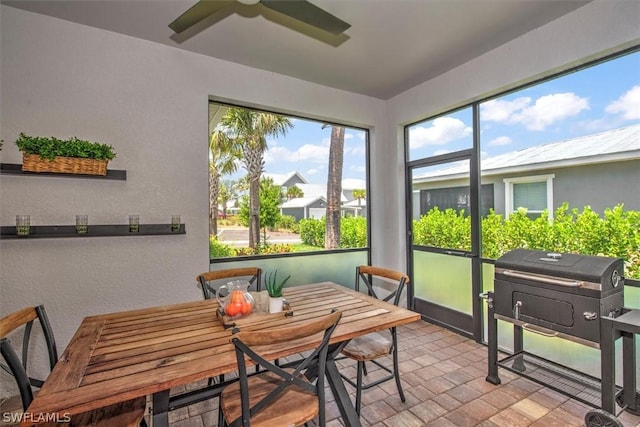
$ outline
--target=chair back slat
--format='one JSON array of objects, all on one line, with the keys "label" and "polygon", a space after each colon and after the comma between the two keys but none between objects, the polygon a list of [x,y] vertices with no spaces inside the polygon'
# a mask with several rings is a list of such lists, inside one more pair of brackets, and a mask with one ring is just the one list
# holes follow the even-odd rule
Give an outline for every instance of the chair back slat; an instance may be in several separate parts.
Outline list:
[{"label": "chair back slat", "polygon": [[266,330],[250,331],[242,331],[235,333],[232,339],[239,339],[247,345],[252,346],[274,344],[278,344],[287,341],[291,341],[313,335],[327,329],[339,320],[342,313],[337,311],[319,319],[298,324],[294,327],[288,327],[274,328]]},{"label": "chair back slat", "polygon": [[[397,306],[399,304],[401,295],[405,287],[409,284],[410,280],[408,275],[404,273],[384,268],[379,267],[363,265],[356,267],[355,291],[359,291],[361,282],[365,284],[369,295],[386,302],[393,300],[392,303]],[[378,277],[397,282],[395,288],[385,298],[380,298],[377,294],[374,287],[373,277]]]},{"label": "chair back slat", "polygon": [[250,284],[255,286],[256,291],[261,291],[262,273],[262,269],[258,267],[245,267],[243,268],[236,268],[211,271],[200,274],[196,276],[196,281],[203,292],[204,299],[214,299],[216,294],[216,290],[209,282],[217,280],[228,279],[236,277],[247,277]]},{"label": "chair back slat", "polygon": [[38,317],[34,307],[27,307],[20,310],[10,314],[0,320],[0,338],[5,338],[9,333],[25,324],[34,320]]}]

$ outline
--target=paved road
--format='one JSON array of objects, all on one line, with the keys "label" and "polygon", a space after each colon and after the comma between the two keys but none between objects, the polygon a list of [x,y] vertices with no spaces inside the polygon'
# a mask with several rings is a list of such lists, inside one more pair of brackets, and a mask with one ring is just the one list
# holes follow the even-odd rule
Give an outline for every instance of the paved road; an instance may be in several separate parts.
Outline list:
[{"label": "paved road", "polygon": [[[218,233],[218,240],[235,247],[247,247],[249,243],[248,238],[248,228],[235,227],[233,228],[219,228]],[[287,243],[292,244],[301,243],[300,237],[298,234],[287,232],[267,232],[268,240],[269,243]]]}]

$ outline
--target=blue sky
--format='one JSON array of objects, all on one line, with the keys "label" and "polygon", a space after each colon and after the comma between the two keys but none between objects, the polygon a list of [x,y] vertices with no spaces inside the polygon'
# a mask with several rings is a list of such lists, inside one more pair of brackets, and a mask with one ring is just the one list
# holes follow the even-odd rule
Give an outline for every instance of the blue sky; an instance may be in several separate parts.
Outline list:
[{"label": "blue sky", "polygon": [[[640,123],[640,51],[610,61],[485,102],[481,106],[481,151],[484,158],[528,147]],[[265,169],[267,173],[282,174],[298,171],[309,183],[324,184],[327,178],[327,165],[331,127],[321,129],[323,123],[293,118],[294,128],[290,129],[285,137],[268,138],[268,151],[265,155]],[[460,111],[414,125],[410,131],[410,159],[433,156],[472,147],[472,119],[471,108]],[[345,132],[345,149],[343,175],[343,187],[348,188],[365,188],[365,131],[347,128]],[[236,179],[245,174],[243,168],[232,178]]]},{"label": "blue sky", "polygon": [[[331,127],[322,128],[322,122],[309,121],[295,118],[292,122],[294,127],[288,131],[286,137],[275,139],[268,139],[269,150],[265,155],[265,169],[267,173],[287,173],[293,171],[299,172],[309,183],[318,184],[325,184],[327,180],[327,166],[329,154]],[[366,160],[365,132],[359,129],[351,128],[345,128],[343,170],[343,188],[365,188]]]},{"label": "blue sky", "polygon": [[[284,137],[273,138],[267,137],[268,150],[265,154],[265,172],[269,174],[286,174],[290,172],[298,172],[311,184],[327,184],[327,167],[330,143],[331,127],[322,128],[323,123],[295,118],[291,118],[293,128],[289,129]],[[366,175],[366,155],[365,132],[359,129],[351,128],[345,128],[343,171],[343,188],[354,189],[364,189],[366,185],[365,179]],[[239,171],[230,178],[237,179],[243,176],[246,172],[241,166]]]},{"label": "blue sky", "polygon": [[[640,122],[640,53],[635,53],[613,60],[482,103],[480,111],[482,157],[486,158],[528,147],[636,124]],[[472,118],[470,108],[463,110],[415,125],[410,130],[411,151],[410,158],[415,159],[437,155],[472,147]]]}]

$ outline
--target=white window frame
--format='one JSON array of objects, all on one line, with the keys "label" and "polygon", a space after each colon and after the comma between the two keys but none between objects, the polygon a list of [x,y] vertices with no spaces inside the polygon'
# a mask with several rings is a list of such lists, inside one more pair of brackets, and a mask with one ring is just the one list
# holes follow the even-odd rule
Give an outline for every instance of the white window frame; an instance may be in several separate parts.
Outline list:
[{"label": "white window frame", "polygon": [[507,178],[503,179],[505,186],[505,218],[514,212],[513,205],[513,201],[514,197],[513,192],[513,185],[519,183],[546,182],[547,188],[547,193],[546,191],[547,199],[546,203],[549,213],[549,220],[553,219],[553,179],[555,178],[555,174],[548,174],[546,175],[542,175]]}]

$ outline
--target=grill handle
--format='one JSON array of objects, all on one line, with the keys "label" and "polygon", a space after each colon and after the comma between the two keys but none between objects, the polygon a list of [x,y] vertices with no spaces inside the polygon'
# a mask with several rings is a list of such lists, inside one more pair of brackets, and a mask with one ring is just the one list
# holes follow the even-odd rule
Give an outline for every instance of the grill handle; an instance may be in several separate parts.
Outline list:
[{"label": "grill handle", "polygon": [[585,283],[581,281],[575,281],[552,277],[536,274],[529,274],[515,271],[511,270],[504,270],[503,274],[507,276],[514,277],[527,280],[532,280],[546,283],[554,285],[569,287],[579,287]]},{"label": "grill handle", "polygon": [[543,336],[548,337],[556,337],[558,336],[558,332],[549,332],[545,329],[540,328],[540,329],[534,326],[527,323],[525,323],[521,325],[523,329]]}]

